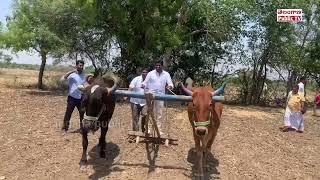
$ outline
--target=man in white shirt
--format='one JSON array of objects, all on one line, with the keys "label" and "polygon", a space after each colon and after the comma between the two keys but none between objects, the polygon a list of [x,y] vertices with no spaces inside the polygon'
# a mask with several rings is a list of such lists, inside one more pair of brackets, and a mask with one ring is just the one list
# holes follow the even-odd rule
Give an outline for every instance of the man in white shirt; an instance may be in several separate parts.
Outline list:
[{"label": "man in white shirt", "polygon": [[187,80],[186,78],[185,82],[187,89],[191,90],[193,86],[193,80],[189,77],[187,77]]},{"label": "man in white shirt", "polygon": [[300,79],[300,83],[298,83],[299,89],[299,93],[302,93],[305,97],[306,95],[305,87],[306,83],[307,82],[305,77],[301,77]]},{"label": "man in white shirt", "polygon": [[[146,103],[145,99],[137,98],[130,98],[131,107],[132,113],[132,127],[133,131],[139,131],[139,122],[140,116],[144,107]],[[129,86],[129,91],[140,92],[144,92],[144,90],[142,87],[142,83],[145,79],[148,73],[148,69],[144,68],[140,76],[135,77],[131,82]],[[144,122],[141,122],[142,125],[141,126],[142,131],[144,131]],[[142,117],[142,121],[146,120],[144,118],[146,117]]]},{"label": "man in white shirt", "polygon": [[[147,91],[158,94],[165,94],[165,92],[166,88],[167,88],[171,90],[173,89],[173,85],[171,77],[169,73],[163,70],[162,61],[158,61],[155,65],[155,69],[149,72],[146,78],[142,84],[142,87]],[[160,134],[163,134],[161,130],[161,126],[163,119],[163,115],[164,101],[156,100],[155,99],[154,105],[155,103],[154,112],[156,117],[157,125],[160,131]]]}]

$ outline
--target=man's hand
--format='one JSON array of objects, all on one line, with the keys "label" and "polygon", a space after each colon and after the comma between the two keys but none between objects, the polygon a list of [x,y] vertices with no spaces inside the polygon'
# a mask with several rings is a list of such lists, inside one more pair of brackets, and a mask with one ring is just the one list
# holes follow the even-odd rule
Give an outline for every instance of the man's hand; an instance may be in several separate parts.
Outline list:
[{"label": "man's hand", "polygon": [[167,86],[166,88],[170,90],[174,89],[173,88],[172,86]]}]

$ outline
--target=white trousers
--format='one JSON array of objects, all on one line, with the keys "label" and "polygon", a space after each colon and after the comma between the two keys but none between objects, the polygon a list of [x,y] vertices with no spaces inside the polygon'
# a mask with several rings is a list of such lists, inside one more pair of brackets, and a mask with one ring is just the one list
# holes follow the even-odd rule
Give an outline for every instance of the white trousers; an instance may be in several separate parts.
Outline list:
[{"label": "white trousers", "polygon": [[155,117],[157,124],[158,127],[161,132],[161,127],[163,120],[164,116],[163,113],[164,105],[164,101],[156,100],[154,102],[154,111]]},{"label": "white trousers", "polygon": [[287,126],[296,129],[294,130],[304,131],[304,127],[303,114],[300,112],[291,112],[291,111],[287,106],[284,117],[284,122],[285,126]]}]

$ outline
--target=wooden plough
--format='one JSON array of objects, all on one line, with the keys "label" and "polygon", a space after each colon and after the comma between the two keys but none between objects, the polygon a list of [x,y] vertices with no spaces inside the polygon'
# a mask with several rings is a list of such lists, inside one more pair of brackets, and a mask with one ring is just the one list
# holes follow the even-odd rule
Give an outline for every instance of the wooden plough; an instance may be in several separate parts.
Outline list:
[{"label": "wooden plough", "polygon": [[[179,141],[177,140],[179,139],[171,137],[167,131],[167,134],[161,134],[157,125],[154,113],[154,100],[176,101],[181,101],[188,102],[192,101],[192,97],[190,96],[178,95],[158,94],[154,94],[149,92],[143,93],[139,93],[130,91],[122,90],[116,90],[114,95],[122,96],[138,98],[146,99],[147,107],[147,113],[145,125],[145,132],[135,131],[129,131],[128,135],[132,137],[135,137],[135,142],[138,143],[140,142],[140,138],[142,138],[153,141],[159,142],[163,142],[167,146],[170,144],[174,144],[175,141]],[[213,96],[213,100],[216,101],[224,101],[224,97],[222,96]],[[149,123],[151,123],[152,127],[150,130],[151,133],[148,133]]]}]

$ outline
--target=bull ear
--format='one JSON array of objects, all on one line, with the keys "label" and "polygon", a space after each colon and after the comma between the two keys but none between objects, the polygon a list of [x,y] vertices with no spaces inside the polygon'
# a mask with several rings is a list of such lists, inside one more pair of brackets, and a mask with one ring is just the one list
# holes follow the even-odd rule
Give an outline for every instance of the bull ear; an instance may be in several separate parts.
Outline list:
[{"label": "bull ear", "polygon": [[216,90],[213,92],[212,91],[212,96],[220,95],[220,94],[224,93],[224,88],[225,90],[226,83],[223,83],[221,87],[220,87]]},{"label": "bull ear", "polygon": [[187,95],[192,96],[193,94],[193,92],[185,87],[181,82],[180,85],[182,89]]}]

